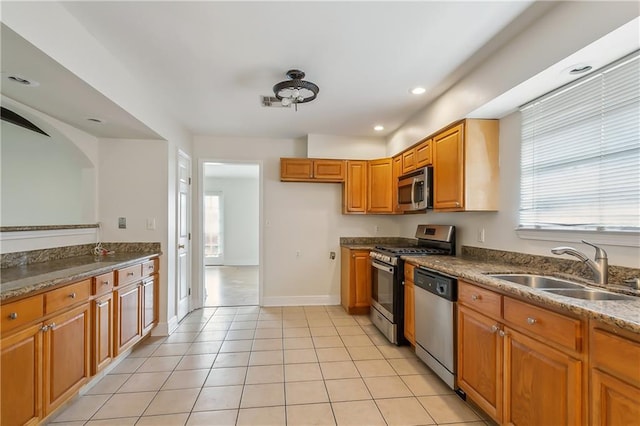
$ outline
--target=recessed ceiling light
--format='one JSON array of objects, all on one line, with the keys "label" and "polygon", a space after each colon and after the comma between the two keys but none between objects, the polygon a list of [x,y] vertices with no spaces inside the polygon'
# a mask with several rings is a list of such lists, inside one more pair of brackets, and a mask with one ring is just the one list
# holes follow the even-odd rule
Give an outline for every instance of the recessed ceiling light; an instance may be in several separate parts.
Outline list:
[{"label": "recessed ceiling light", "polygon": [[426,91],[426,89],[422,87],[415,87],[410,90],[410,94],[411,93],[415,95],[420,95],[425,93]]},{"label": "recessed ceiling light", "polygon": [[105,123],[105,120],[98,118],[90,117],[92,118],[88,118],[85,120],[92,122],[92,123],[101,124]]},{"label": "recessed ceiling light", "polygon": [[30,80],[22,76],[16,75],[11,75],[7,76],[8,80],[18,84],[34,87],[40,86],[38,82],[34,80]]},{"label": "recessed ceiling light", "polygon": [[586,73],[592,69],[592,66],[588,65],[580,64],[572,67],[571,68],[569,72],[570,74],[574,75]]},{"label": "recessed ceiling light", "polygon": [[376,131],[380,131],[384,130],[384,126],[380,125],[376,125],[375,127],[374,125],[374,130]]}]

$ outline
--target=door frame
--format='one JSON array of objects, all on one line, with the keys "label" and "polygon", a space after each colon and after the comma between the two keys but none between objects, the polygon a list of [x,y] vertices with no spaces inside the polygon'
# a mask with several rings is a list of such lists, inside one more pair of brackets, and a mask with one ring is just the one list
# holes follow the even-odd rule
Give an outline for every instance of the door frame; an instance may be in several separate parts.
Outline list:
[{"label": "door frame", "polygon": [[203,237],[204,229],[204,163],[210,163],[237,164],[253,164],[258,166],[259,194],[259,216],[258,220],[259,234],[258,248],[259,254],[258,299],[259,306],[263,306],[264,261],[264,230],[265,226],[264,213],[264,165],[262,160],[245,160],[214,158],[198,158],[198,175],[195,188],[197,203],[194,224],[192,244],[192,254],[197,259],[194,263],[194,272],[195,280],[192,284],[192,309],[202,308],[204,304],[205,267],[204,256],[204,241]]}]

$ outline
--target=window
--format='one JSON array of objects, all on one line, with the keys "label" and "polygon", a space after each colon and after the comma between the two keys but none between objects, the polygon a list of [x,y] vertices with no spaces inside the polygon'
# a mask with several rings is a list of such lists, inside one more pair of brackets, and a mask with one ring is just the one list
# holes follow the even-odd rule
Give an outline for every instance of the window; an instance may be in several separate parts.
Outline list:
[{"label": "window", "polygon": [[602,69],[539,98],[522,107],[521,199],[520,204],[520,229],[553,229],[591,231],[640,231],[640,53],[634,53]]}]

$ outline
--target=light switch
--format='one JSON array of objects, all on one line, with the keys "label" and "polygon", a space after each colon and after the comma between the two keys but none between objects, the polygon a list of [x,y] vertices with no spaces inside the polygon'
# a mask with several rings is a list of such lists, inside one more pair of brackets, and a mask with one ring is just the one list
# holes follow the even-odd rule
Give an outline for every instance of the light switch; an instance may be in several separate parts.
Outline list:
[{"label": "light switch", "polygon": [[146,229],[149,230],[155,230],[156,228],[156,219],[154,218],[147,218],[146,223]]}]

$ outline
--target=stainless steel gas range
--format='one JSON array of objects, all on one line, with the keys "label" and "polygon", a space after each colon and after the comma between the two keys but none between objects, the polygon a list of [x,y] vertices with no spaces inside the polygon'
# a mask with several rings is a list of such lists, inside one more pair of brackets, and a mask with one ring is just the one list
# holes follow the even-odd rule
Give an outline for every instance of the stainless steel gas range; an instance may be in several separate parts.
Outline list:
[{"label": "stainless steel gas range", "polygon": [[393,246],[377,246],[370,252],[372,273],[371,305],[370,318],[377,328],[393,343],[399,345],[406,344],[403,327],[404,321],[404,298],[403,277],[404,263],[400,256],[455,255],[455,227],[446,225],[418,225],[415,236],[417,240],[417,245]]}]

